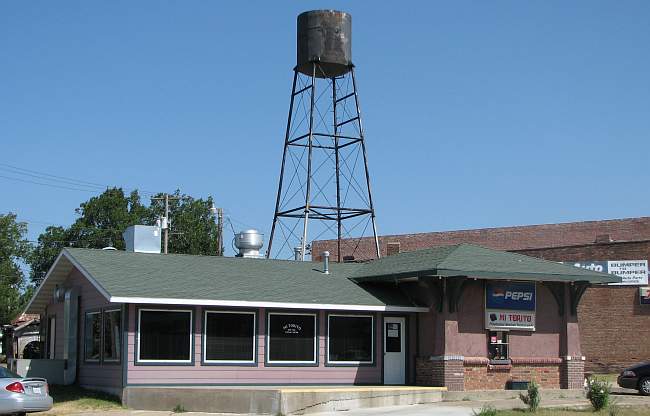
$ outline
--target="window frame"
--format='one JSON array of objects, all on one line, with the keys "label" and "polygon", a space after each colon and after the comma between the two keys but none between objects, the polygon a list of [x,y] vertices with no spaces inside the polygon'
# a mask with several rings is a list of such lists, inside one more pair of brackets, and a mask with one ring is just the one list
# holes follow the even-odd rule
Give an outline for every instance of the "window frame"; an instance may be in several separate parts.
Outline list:
[{"label": "window frame", "polygon": [[[510,347],[510,330],[487,330],[487,354],[491,364],[496,365],[511,364]],[[505,358],[490,358],[491,351],[490,350],[492,346],[504,346],[506,354]],[[491,339],[493,333],[498,341],[500,336],[506,342],[492,342]]]},{"label": "window frame", "polygon": [[[183,365],[194,366],[194,344],[195,326],[194,318],[195,312],[194,308],[182,309],[160,308],[137,308],[136,331],[136,338],[135,345],[136,351],[135,356],[134,365]],[[141,350],[140,346],[141,338],[141,313],[144,312],[176,312],[189,313],[190,319],[189,344],[190,342],[189,360],[160,360],[142,359],[140,358]]]},{"label": "window frame", "polygon": [[[258,315],[256,310],[235,310],[231,309],[227,310],[209,309],[205,309],[202,318],[203,318],[202,327],[202,347],[201,364],[204,365],[220,365],[227,366],[231,365],[242,366],[257,366],[258,360]],[[208,340],[207,333],[207,318],[209,313],[218,314],[246,314],[253,315],[253,355],[252,360],[211,360],[207,359],[207,344]]]},{"label": "window frame", "polygon": [[[265,366],[293,366],[295,367],[310,366],[316,367],[319,366],[319,326],[320,314],[319,312],[295,311],[288,312],[280,311],[275,311],[271,312],[267,312],[265,332],[266,332],[265,341]],[[314,335],[313,339],[314,351],[314,360],[310,361],[286,360],[270,360],[270,345],[271,341],[270,326],[271,315],[290,316],[312,316],[314,320]]]},{"label": "window frame", "polygon": [[[327,314],[326,352],[325,357],[326,365],[333,366],[370,366],[375,365],[376,323],[375,314],[356,314],[336,313]],[[343,317],[366,318],[371,318],[371,361],[348,361],[330,360],[330,317]]]},{"label": "window frame", "polygon": [[[122,358],[122,354],[123,332],[124,328],[122,328],[123,323],[123,319],[122,315],[123,313],[122,308],[118,307],[111,307],[100,310],[102,314],[101,353],[100,355],[102,363],[113,364],[119,364]],[[104,347],[105,340],[104,333],[104,314],[111,312],[119,312],[120,316],[119,317],[120,328],[119,339],[119,345],[117,350],[119,355],[117,359],[107,359],[103,357],[105,352]]]},{"label": "window frame", "polygon": [[[83,350],[84,358],[84,363],[95,364],[100,364],[102,361],[102,350],[103,342],[102,338],[103,326],[103,319],[102,312],[101,308],[97,309],[91,309],[84,311],[84,323],[83,327],[84,343],[84,352]],[[99,337],[99,358],[95,359],[88,358],[87,351],[87,346],[88,340],[87,335],[87,323],[89,315],[99,315],[99,324],[100,328]]]}]

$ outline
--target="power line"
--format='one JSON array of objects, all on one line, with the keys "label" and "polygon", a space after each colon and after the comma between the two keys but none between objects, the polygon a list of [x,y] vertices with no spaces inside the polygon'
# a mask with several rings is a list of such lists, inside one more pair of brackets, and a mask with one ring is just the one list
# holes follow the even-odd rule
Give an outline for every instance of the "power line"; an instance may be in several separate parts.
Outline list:
[{"label": "power line", "polygon": [[[16,175],[24,177],[12,177],[4,175],[0,175],[1,178],[21,182],[70,190],[86,192],[99,192],[110,188],[119,187],[126,191],[132,191],[137,189],[135,188],[113,185],[102,184],[73,178],[65,176],[57,175],[30,169],[23,168],[16,166],[0,162],[0,170]],[[144,196],[153,196],[158,193],[144,190],[138,190],[139,193]],[[24,179],[25,176],[29,178],[34,178],[38,180]]]}]

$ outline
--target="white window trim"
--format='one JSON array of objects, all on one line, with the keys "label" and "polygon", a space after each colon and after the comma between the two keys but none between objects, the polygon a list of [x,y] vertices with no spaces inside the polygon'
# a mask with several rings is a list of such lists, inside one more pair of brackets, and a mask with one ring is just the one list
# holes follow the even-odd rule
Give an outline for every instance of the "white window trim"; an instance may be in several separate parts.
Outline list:
[{"label": "white window trim", "polygon": [[[99,363],[102,355],[102,334],[103,330],[101,310],[94,311],[84,312],[84,362]],[[99,337],[100,341],[99,350],[100,348],[99,354],[99,358],[95,359],[86,357],[87,351],[87,345],[88,337],[87,339],[88,334],[86,333],[87,325],[87,319],[89,315],[99,315],[100,323],[100,332]]]},{"label": "white window trim", "polygon": [[[203,362],[206,363],[229,364],[253,364],[256,362],[257,350],[257,313],[253,311],[233,311],[205,310],[203,320]],[[207,320],[208,314],[236,314],[253,315],[253,332],[252,336],[253,344],[252,354],[251,360],[211,360],[207,359],[207,345],[208,341],[207,332]]]},{"label": "white window trim", "polygon": [[[327,321],[327,355],[326,359],[328,364],[356,365],[369,364],[374,364],[375,344],[376,343],[375,336],[375,320],[373,315],[344,314],[329,314]],[[330,317],[354,317],[361,318],[359,317],[371,318],[371,361],[334,361],[330,360],[330,355],[331,351],[330,344]]]},{"label": "white window trim", "polygon": [[[182,363],[186,364],[192,362],[193,343],[194,329],[193,310],[189,309],[138,309],[138,321],[137,342],[137,352],[136,363]],[[141,329],[141,313],[144,312],[179,312],[188,313],[190,317],[189,352],[189,359],[185,360],[162,360],[140,359],[141,349],[140,341],[141,339],[140,333]]]},{"label": "white window trim", "polygon": [[[270,312],[267,314],[266,337],[266,351],[267,363],[272,364],[317,364],[317,360],[319,352],[318,339],[318,313],[311,313],[303,312],[305,313],[293,312]],[[312,316],[314,319],[314,343],[313,341],[314,349],[314,357],[312,361],[280,360],[270,360],[270,353],[271,343],[270,325],[271,315],[282,316]]]},{"label": "white window trim", "polygon": [[[121,312],[122,312],[120,308],[114,308],[110,309],[102,310],[102,346],[101,357],[103,362],[114,363],[120,362],[121,357],[120,357],[122,345],[123,340],[121,334],[117,336],[119,336],[118,357],[120,358],[114,359],[108,358],[104,358],[105,351],[103,347],[105,341],[104,336],[104,321],[103,323],[105,313],[118,312],[120,313],[120,320],[122,320],[122,316]],[[122,321],[120,324],[120,333],[123,330],[122,325]]]}]

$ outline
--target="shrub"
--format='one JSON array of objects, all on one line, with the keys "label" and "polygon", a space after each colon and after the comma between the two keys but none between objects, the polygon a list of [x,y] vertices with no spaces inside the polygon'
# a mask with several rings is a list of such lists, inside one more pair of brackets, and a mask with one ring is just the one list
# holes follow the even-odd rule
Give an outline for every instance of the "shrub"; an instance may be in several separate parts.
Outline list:
[{"label": "shrub", "polygon": [[538,384],[534,380],[529,383],[526,395],[522,394],[519,395],[519,398],[527,405],[530,412],[536,412],[540,403],[541,399],[539,388]]},{"label": "shrub", "polygon": [[489,405],[485,405],[481,407],[481,409],[477,412],[475,409],[473,412],[473,416],[497,416],[497,410],[493,407]]},{"label": "shrub", "polygon": [[610,398],[610,385],[606,381],[597,379],[593,378],[595,379],[590,379],[587,388],[587,397],[591,403],[594,411],[599,411],[609,406]]},{"label": "shrub", "polygon": [[182,413],[186,412],[185,408],[180,404],[177,404],[172,410],[173,413]]}]

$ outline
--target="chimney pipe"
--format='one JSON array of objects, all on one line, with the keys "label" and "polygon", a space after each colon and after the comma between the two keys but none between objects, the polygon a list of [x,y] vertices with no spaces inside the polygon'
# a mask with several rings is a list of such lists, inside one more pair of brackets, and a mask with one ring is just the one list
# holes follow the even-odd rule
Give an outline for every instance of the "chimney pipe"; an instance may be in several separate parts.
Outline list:
[{"label": "chimney pipe", "polygon": [[325,251],[322,253],[323,261],[323,269],[324,274],[329,274],[329,259],[330,255],[329,251]]},{"label": "chimney pipe", "polygon": [[294,247],[294,260],[296,261],[300,261],[301,259],[302,248],[300,247]]}]

